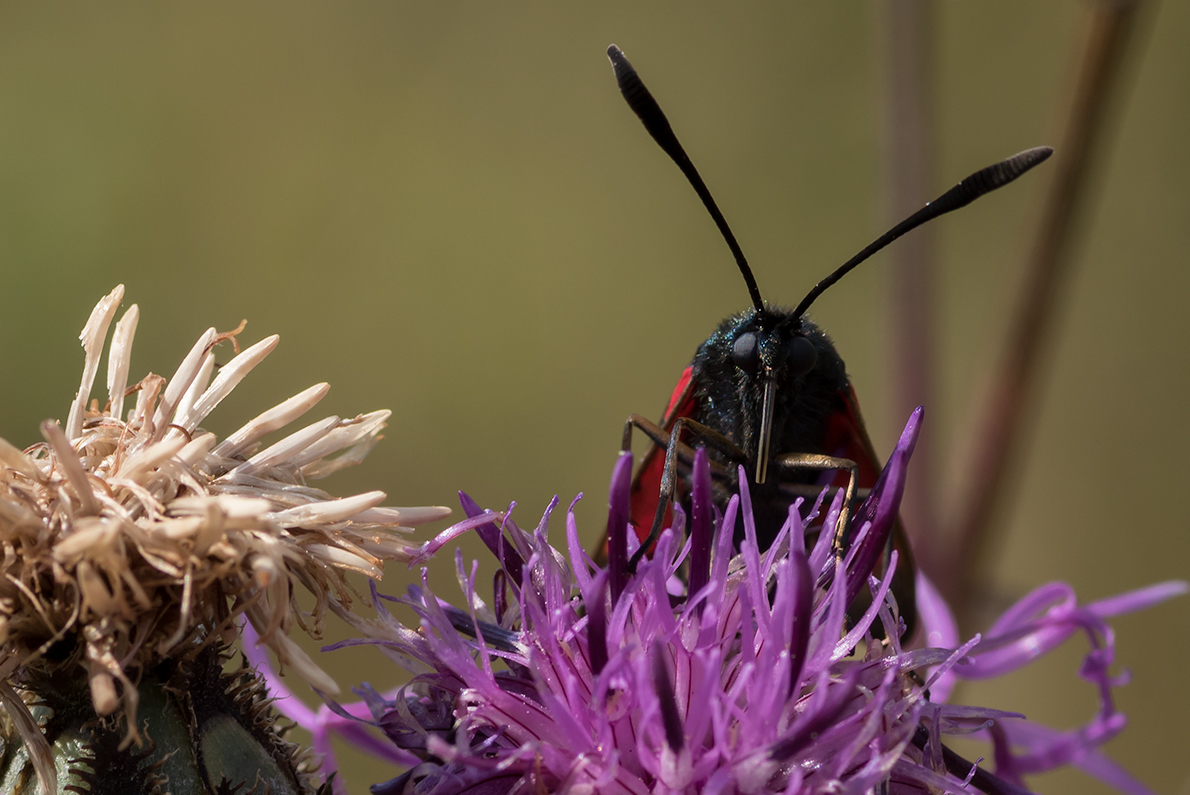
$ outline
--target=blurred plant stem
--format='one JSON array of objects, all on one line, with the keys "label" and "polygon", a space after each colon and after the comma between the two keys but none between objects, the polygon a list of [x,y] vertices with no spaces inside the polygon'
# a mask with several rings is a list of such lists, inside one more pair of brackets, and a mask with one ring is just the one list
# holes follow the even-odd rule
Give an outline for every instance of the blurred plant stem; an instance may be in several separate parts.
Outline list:
[{"label": "blurred plant stem", "polygon": [[933,536],[919,535],[919,561],[953,606],[961,624],[970,622],[979,599],[981,578],[989,570],[990,531],[1018,480],[1032,418],[1025,407],[1036,398],[1038,375],[1049,351],[1077,247],[1078,222],[1092,206],[1095,169],[1102,169],[1113,108],[1118,108],[1121,95],[1117,88],[1130,48],[1137,48],[1139,0],[1097,0],[1089,5],[1087,32],[1056,155],[1053,176],[1003,349],[974,423],[972,455],[953,459],[965,468],[960,482],[968,489],[954,505],[945,506],[949,520],[944,532],[922,525]]},{"label": "blurred plant stem", "polygon": [[[885,199],[890,224],[907,217],[933,198],[934,102],[934,3],[930,0],[887,0],[885,7],[885,35],[886,81],[883,143],[888,190]],[[911,232],[888,251],[892,270],[891,348],[887,359],[891,368],[893,417],[908,417],[918,405],[932,406],[934,393],[936,261],[934,226],[927,224]],[[924,435],[915,451],[915,477],[910,479],[900,511],[917,538],[936,537],[933,434]]]}]

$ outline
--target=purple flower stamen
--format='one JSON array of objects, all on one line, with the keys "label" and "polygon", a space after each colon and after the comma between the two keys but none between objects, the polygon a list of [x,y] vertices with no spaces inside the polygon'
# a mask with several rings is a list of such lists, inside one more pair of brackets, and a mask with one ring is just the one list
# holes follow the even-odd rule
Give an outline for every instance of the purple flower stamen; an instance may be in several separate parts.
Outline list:
[{"label": "purple flower stamen", "polygon": [[908,465],[920,431],[924,408],[919,406],[913,412],[888,462],[882,471],[868,497],[856,512],[852,520],[852,528],[870,527],[869,531],[850,553],[851,561],[848,571],[849,586],[847,599],[849,604],[859,595],[873,569],[886,548],[905,488]]},{"label": "purple flower stamen", "polygon": [[660,641],[654,641],[651,656],[653,682],[660,708],[666,743],[674,753],[680,752],[685,744],[685,733],[683,724],[666,661],[666,650]]},{"label": "purple flower stamen", "polygon": [[609,581],[612,603],[617,604],[628,580],[628,533],[632,532],[629,509],[632,463],[632,456],[630,452],[625,452],[620,455],[614,468],[609,493],[609,509],[607,530],[608,548],[608,563]]},{"label": "purple flower stamen", "polygon": [[605,601],[607,597],[607,573],[601,573],[594,582],[594,598],[585,601],[588,618],[588,650],[592,672],[595,677],[599,676],[607,665],[608,658],[607,635],[607,619]]},{"label": "purple flower stamen", "polygon": [[813,605],[813,579],[806,556],[803,552],[795,550],[790,556],[793,585],[791,626],[790,631],[790,678],[787,698],[792,699],[797,697],[802,671],[806,658],[811,629],[810,624]]},{"label": "purple flower stamen", "polygon": [[[709,580],[713,539],[712,521],[714,509],[711,493],[711,481],[709,461],[705,449],[701,447],[696,451],[694,459],[691,516],[691,548],[688,575],[688,593],[693,596],[701,592]],[[701,603],[698,609],[701,613]]]},{"label": "purple flower stamen", "polygon": [[836,722],[848,708],[852,696],[851,691],[857,682],[859,677],[853,673],[841,686],[836,686],[826,699],[822,699],[815,709],[799,723],[795,725],[793,730],[774,744],[770,751],[771,758],[780,762],[792,759],[802,751],[813,738]]},{"label": "purple flower stamen", "polygon": [[[520,587],[522,583],[522,571],[524,562],[519,553],[504,542],[503,534],[500,529],[495,523],[489,522],[475,528],[476,533],[492,553],[502,564],[503,569],[516,586]],[[461,506],[468,517],[473,519],[483,515],[484,511],[464,492],[460,491],[458,494]]]},{"label": "purple flower stamen", "polygon": [[[988,795],[1032,795],[1031,791],[1018,786],[979,767],[977,763],[972,763],[945,746],[940,746],[941,761],[947,771],[957,777],[961,776],[965,786],[972,783],[976,789]],[[914,735],[913,744],[920,749],[924,750],[929,742],[929,732],[925,727],[919,726]]]},{"label": "purple flower stamen", "polygon": [[[383,791],[440,795],[573,792],[601,795],[875,792],[902,795],[933,791],[1021,795],[1021,775],[1073,763],[1132,795],[1149,793],[1097,751],[1124,723],[1110,692],[1121,680],[1109,674],[1115,643],[1105,618],[1186,592],[1186,583],[1169,584],[1082,606],[1065,585],[1045,586],[1010,610],[987,634],[961,646],[946,607],[923,578],[917,592],[926,636],[941,647],[902,649],[897,606],[889,587],[898,565],[895,554],[874,574],[889,539],[921,415],[916,411],[880,479],[856,517],[856,534],[845,559],[832,554],[830,532],[809,532],[796,505],[770,550],[758,551],[746,477],[720,517],[713,507],[706,453],[697,451],[692,476],[691,538],[684,541],[681,509],[634,573],[626,567],[635,533],[629,522],[632,457],[622,454],[612,474],[609,502],[609,568],[597,569],[581,547],[573,512],[566,517],[568,559],[547,542],[546,520],[529,532],[505,516],[478,514],[439,535],[440,541],[480,527],[504,572],[491,608],[474,591],[475,574],[459,568],[466,608],[453,608],[430,591],[426,576],[404,601],[420,615],[420,627],[405,626],[374,591],[377,620],[350,618],[367,637],[418,675],[397,695],[386,697],[364,691],[367,708],[351,705],[325,713],[294,711],[328,749],[327,732],[361,731],[361,713],[391,741],[394,754],[417,765]],[[1019,668],[1079,631],[1093,644],[1080,673],[1099,687],[1100,711],[1088,725],[1065,733],[1041,727],[1014,713],[944,702],[955,678],[994,676]],[[990,741],[995,774],[952,753],[943,742],[951,734]],[[865,588],[872,602],[858,619],[846,610]],[[742,517],[746,539],[737,554],[731,546],[737,514]],[[837,494],[821,525],[834,528],[843,503]],[[423,547],[429,554],[442,547],[438,539]]]},{"label": "purple flower stamen", "polygon": [[497,570],[493,576],[493,608],[497,624],[501,623],[507,610],[507,602],[506,583],[508,578],[503,568]]}]

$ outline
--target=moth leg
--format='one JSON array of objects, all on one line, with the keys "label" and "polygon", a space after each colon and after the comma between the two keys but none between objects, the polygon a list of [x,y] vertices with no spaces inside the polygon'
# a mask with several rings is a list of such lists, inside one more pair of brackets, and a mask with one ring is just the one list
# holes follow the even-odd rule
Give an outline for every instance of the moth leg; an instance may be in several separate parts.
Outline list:
[{"label": "moth leg", "polygon": [[[653,443],[642,461],[646,461],[656,448],[667,449],[670,441],[670,433],[661,426],[638,414],[633,414],[626,420],[622,440],[622,452],[630,451],[634,428],[640,431]],[[678,448],[679,464],[688,467],[692,465],[695,452],[692,447],[679,441]],[[712,476],[719,480],[730,479],[730,475],[725,467],[715,461],[710,461]],[[640,473],[639,468],[633,484],[635,490]]]},{"label": "moth leg", "polygon": [[858,476],[858,464],[849,459],[818,454],[802,453],[791,453],[778,456],[772,461],[780,473],[789,473],[801,470],[822,471],[848,471],[848,482],[842,507],[835,530],[834,545],[837,555],[842,555],[844,536],[849,523],[853,502],[856,496]]},{"label": "moth leg", "polygon": [[660,491],[654,520],[648,536],[630,560],[628,566],[629,572],[634,572],[637,565],[660,536],[666,510],[674,496],[677,482],[677,464],[683,448],[690,450],[689,446],[682,444],[680,440],[683,431],[687,431],[698,440],[721,453],[729,459],[742,462],[747,460],[746,452],[725,436],[703,424],[686,417],[680,417],[675,422],[672,430],[669,434]]},{"label": "moth leg", "polygon": [[625,422],[622,440],[622,451],[627,452],[631,449],[631,445],[634,428],[639,430],[656,445],[662,447],[668,447],[670,434],[659,425],[638,414],[632,414]]},{"label": "moth leg", "polygon": [[[887,571],[891,553],[895,549],[898,554],[898,565],[893,577],[891,590],[896,600],[900,616],[905,622],[904,642],[913,637],[918,628],[916,589],[916,564],[908,537],[899,517],[897,517],[882,557],[880,571]],[[849,479],[846,496],[834,537],[834,548],[837,556],[843,556],[843,542],[853,504],[857,498],[869,496],[870,489],[858,489],[856,463],[847,459],[811,454],[786,454],[773,460],[780,473],[801,470],[827,471],[848,469]],[[788,484],[788,490],[783,483],[782,490],[797,495],[802,487],[798,484]],[[867,590],[862,590],[857,602],[866,610],[866,605],[862,605]]]},{"label": "moth leg", "polygon": [[[631,487],[634,493],[639,487],[641,477],[650,459],[660,449],[668,448],[671,434],[660,425],[639,414],[632,414],[625,422],[623,430],[621,452],[630,452],[632,445],[634,429],[642,432],[652,443],[644,456],[634,475]],[[605,531],[600,542],[592,552],[592,559],[597,565],[604,566],[607,562],[607,549],[608,539]],[[694,451],[685,444],[679,446],[679,455],[682,463],[689,467],[693,459]]]},{"label": "moth leg", "polygon": [[[627,452],[631,450],[634,429],[639,430],[652,442],[634,476],[631,488],[634,493],[639,487],[642,474],[645,470],[650,459],[658,450],[668,448],[671,434],[660,425],[634,412],[625,422],[622,438],[621,452]],[[606,565],[608,539],[606,533],[592,554],[592,559],[600,566]],[[693,459],[693,452],[687,445],[680,445],[679,452],[683,463],[689,466]]]},{"label": "moth leg", "polygon": [[[631,451],[634,430],[638,430],[646,436],[652,443],[642,459],[633,478],[632,487],[633,493],[639,488],[640,478],[652,456],[669,447],[670,433],[661,425],[650,420],[640,414],[633,414],[625,421],[622,439],[622,452]],[[678,443],[678,463],[687,469],[692,465],[694,451],[688,444]],[[599,565],[606,565],[607,539],[606,532],[600,542],[592,552],[592,559]],[[720,480],[728,479],[727,470],[716,462],[711,462],[712,476]]]}]

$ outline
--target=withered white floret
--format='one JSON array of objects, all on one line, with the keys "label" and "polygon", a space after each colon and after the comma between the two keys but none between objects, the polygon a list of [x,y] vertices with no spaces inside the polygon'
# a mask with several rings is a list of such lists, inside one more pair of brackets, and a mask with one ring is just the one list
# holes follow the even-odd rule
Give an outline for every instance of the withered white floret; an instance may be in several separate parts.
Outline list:
[{"label": "withered white floret", "polygon": [[[281,661],[323,692],[337,693],[335,683],[286,635],[293,622],[316,634],[328,608],[341,611],[351,600],[345,572],[354,571],[379,580],[384,560],[407,559],[410,545],[402,534],[413,526],[445,517],[448,508],[385,508],[380,490],[338,499],[306,483],[361,461],[378,439],[390,411],[321,419],[261,450],[261,439],[299,419],[325,396],[330,386],[320,383],[266,411],[221,441],[199,425],[253,368],[278,345],[275,334],[238,353],[236,333],[207,329],[169,380],[150,373],[128,389],[131,350],[140,314],[133,304],[114,327],[108,360],[106,406],[90,399],[106,337],[124,293],[122,284],[98,303],[80,335],[85,354],[82,379],[63,428],[50,419],[40,426],[45,441],[23,451],[0,438],[0,696],[36,758],[50,751],[17,692],[30,674],[70,665],[85,668],[96,713],[108,716],[123,707],[130,740],[136,739],[137,672],[167,656],[189,652],[203,642],[232,640],[237,616],[244,615]],[[293,601],[297,584],[316,596],[314,613],[304,616]],[[216,345],[230,341],[238,354],[214,375]],[[125,399],[135,395],[135,404],[124,417]]]}]

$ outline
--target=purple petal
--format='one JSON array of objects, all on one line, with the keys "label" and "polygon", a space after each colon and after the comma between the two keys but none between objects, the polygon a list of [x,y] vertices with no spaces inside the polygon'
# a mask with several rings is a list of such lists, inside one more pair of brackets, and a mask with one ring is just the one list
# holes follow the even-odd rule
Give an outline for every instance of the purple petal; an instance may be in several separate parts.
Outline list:
[{"label": "purple petal", "polygon": [[854,561],[848,570],[849,587],[848,594],[848,604],[858,595],[883,552],[897,515],[906,483],[908,463],[919,435],[923,411],[919,406],[912,414],[904,429],[893,453],[878,478],[869,496],[857,511],[852,521],[852,527],[860,527],[871,521],[871,528],[854,557]]},{"label": "purple petal", "polygon": [[666,660],[667,652],[660,642],[655,642],[651,650],[652,678],[661,713],[666,743],[673,752],[680,752],[684,746],[684,731],[683,722],[676,701],[673,684],[668,669]]},{"label": "purple petal", "polygon": [[711,495],[711,479],[709,461],[704,447],[699,447],[695,454],[692,478],[692,511],[690,540],[691,544],[688,593],[692,595],[697,594],[709,581],[712,542],[712,521],[713,507]]},{"label": "purple petal", "polygon": [[868,608],[852,629],[836,644],[835,650],[830,661],[834,662],[850,654],[862,639],[876,617],[892,584],[896,566],[898,553],[894,549],[884,577]]},{"label": "purple petal", "polygon": [[800,683],[809,643],[810,627],[813,605],[813,579],[807,558],[800,550],[795,550],[791,557],[793,584],[792,592],[793,604],[790,637],[790,684],[787,698],[796,698],[800,692]]},{"label": "purple petal", "polygon": [[632,453],[623,451],[617,460],[612,476],[609,492],[609,509],[607,529],[608,549],[609,583],[613,604],[617,604],[628,580],[628,541],[627,534],[633,532],[630,523],[630,496],[632,461]]},{"label": "purple petal", "polygon": [[1105,618],[1150,608],[1167,600],[1190,592],[1190,583],[1183,581],[1167,581],[1087,604],[1087,608],[1101,618]]},{"label": "purple petal", "polygon": [[948,604],[929,578],[919,568],[916,578],[917,606],[919,618],[924,629],[926,647],[953,648],[959,644],[960,638],[957,622]]},{"label": "purple petal", "polygon": [[608,658],[607,635],[607,620],[605,603],[607,590],[607,576],[605,572],[601,572],[592,588],[593,598],[585,603],[587,608],[588,620],[588,645],[591,669],[594,675],[598,676],[603,670],[607,663]]},{"label": "purple petal", "polygon": [[[840,562],[825,531],[807,557],[801,513],[792,509],[776,543],[760,553],[746,475],[721,517],[712,500],[706,453],[695,451],[689,537],[683,541],[681,509],[634,574],[626,566],[638,539],[630,524],[631,458],[618,459],[609,492],[609,570],[599,571],[582,548],[573,512],[566,517],[567,560],[548,543],[548,513],[531,533],[519,529],[505,513],[496,550],[501,561],[513,550],[526,573],[522,583],[497,577],[494,586],[510,596],[495,602],[499,626],[478,620],[474,570],[460,564],[461,610],[430,593],[426,577],[404,602],[421,618],[420,628],[405,627],[374,594],[376,642],[408,666],[430,669],[394,699],[363,689],[365,703],[324,708],[314,718],[320,748],[334,731],[375,752],[367,716],[378,722],[398,754],[416,753],[423,762],[413,777],[384,784],[385,791],[484,792],[582,791],[607,795],[646,795],[651,792],[859,793],[882,789],[900,795],[926,791],[1024,793],[1021,774],[1074,764],[1133,795],[1150,794],[1096,750],[1126,724],[1111,691],[1126,678],[1111,674],[1115,642],[1106,617],[1151,605],[1188,590],[1184,583],[1167,583],[1080,607],[1065,584],[1044,585],[1015,604],[986,635],[961,644],[950,611],[925,578],[919,578],[920,613],[932,648],[903,650],[894,637],[896,602],[890,591],[896,558],[876,579],[870,573],[884,552],[922,415],[916,411],[871,496],[856,514],[850,548]],[[1085,634],[1091,646],[1079,671],[1098,691],[1098,710],[1087,724],[1067,733],[1032,726],[1014,712],[939,703],[956,674],[970,679],[1015,669],[1076,633]],[[948,750],[949,736],[974,735],[992,739],[996,776]],[[851,597],[868,586],[873,601],[857,624],[846,625]],[[892,642],[861,644],[878,617]],[[738,556],[732,557],[732,529],[741,510],[745,537]],[[465,520],[493,527],[496,513]],[[682,566],[690,573],[685,587],[674,578]],[[842,494],[836,489],[831,511],[837,518]],[[507,660],[507,670],[491,663],[497,655]]]},{"label": "purple petal", "polygon": [[267,654],[260,644],[258,634],[250,622],[245,622],[241,630],[243,652],[247,660],[263,678],[268,692],[275,701],[274,706],[280,713],[306,730],[313,732],[318,728],[318,720],[314,711],[301,701],[282,681],[270,663]]},{"label": "purple petal", "polygon": [[452,525],[421,546],[418,551],[410,560],[408,564],[410,568],[423,564],[431,558],[452,541],[468,532],[489,522],[491,517],[499,516],[490,512],[483,512]]},{"label": "purple petal", "polygon": [[1052,608],[1061,605],[1068,609],[1074,607],[1077,602],[1073,589],[1065,583],[1053,582],[1039,587],[1016,602],[995,621],[984,635],[988,637],[1006,635],[1021,627]]},{"label": "purple petal", "polygon": [[579,535],[576,521],[573,510],[574,504],[573,502],[566,515],[566,524],[567,546],[571,561],[571,567],[584,602],[592,598],[592,581],[591,570],[593,563],[583,548]]},{"label": "purple petal", "polygon": [[833,533],[827,529],[836,527],[844,496],[844,490],[837,489],[831,503],[814,547],[809,557],[809,561],[812,573],[820,575],[830,570],[829,576],[833,576],[833,563],[832,559]]},{"label": "purple petal", "polygon": [[[1100,751],[1093,748],[1084,748],[1072,764],[1092,776],[1129,795],[1155,795],[1155,793]],[[1013,729],[1011,736],[1014,741],[1031,746],[1051,745],[1056,743],[1064,736],[1062,732],[1034,723],[1024,722]]]},{"label": "purple petal", "polygon": [[[476,532],[481,539],[507,572],[512,581],[519,587],[521,583],[524,561],[517,551],[509,546],[505,541],[502,532],[498,526],[490,521],[476,526]],[[460,491],[459,498],[462,507],[467,516],[474,519],[485,514],[478,505],[464,492]]]},{"label": "purple petal", "polygon": [[[960,644],[959,630],[952,611],[939,591],[919,568],[916,573],[916,595],[918,616],[924,631],[926,647],[945,648],[954,648]],[[957,681],[955,674],[949,665],[944,671],[940,671],[931,676],[930,690],[932,702],[946,703]]]},{"label": "purple petal", "polygon": [[389,741],[375,735],[359,724],[340,723],[331,727],[342,739],[352,746],[388,763],[403,766],[413,766],[419,764],[421,760],[417,756],[396,747]]}]

